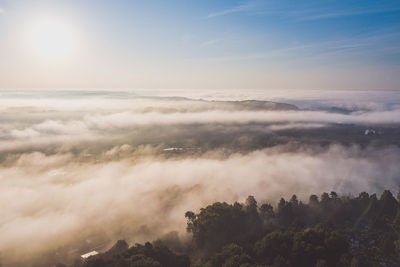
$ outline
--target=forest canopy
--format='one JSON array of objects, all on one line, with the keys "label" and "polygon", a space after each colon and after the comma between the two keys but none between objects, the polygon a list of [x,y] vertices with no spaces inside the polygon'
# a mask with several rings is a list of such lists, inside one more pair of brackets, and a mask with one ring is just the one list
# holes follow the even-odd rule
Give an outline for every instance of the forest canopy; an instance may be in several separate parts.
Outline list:
[{"label": "forest canopy", "polygon": [[276,207],[268,203],[258,204],[254,196],[249,196],[245,203],[233,203],[217,202],[200,209],[198,213],[189,210],[185,215],[187,222],[187,232],[191,234],[191,240],[181,241],[176,233],[172,233],[151,243],[139,244],[129,247],[125,241],[120,240],[107,252],[91,257],[83,261],[77,260],[74,266],[94,267],[109,266],[166,266],[249,267],[255,266],[294,267],[313,266],[317,267],[350,266],[398,266],[400,259],[400,203],[389,190],[385,190],[378,199],[377,194],[360,193],[358,197],[340,196],[335,192],[323,193],[319,196],[311,194],[308,203],[301,202],[294,194],[288,201],[282,197]]}]

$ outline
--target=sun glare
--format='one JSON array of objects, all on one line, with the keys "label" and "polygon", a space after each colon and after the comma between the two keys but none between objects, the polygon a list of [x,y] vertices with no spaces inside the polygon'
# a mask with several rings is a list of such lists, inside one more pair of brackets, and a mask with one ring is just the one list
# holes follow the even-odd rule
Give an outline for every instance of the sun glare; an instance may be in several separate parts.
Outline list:
[{"label": "sun glare", "polygon": [[62,60],[67,59],[76,48],[76,36],[73,28],[68,23],[61,20],[47,18],[45,19],[41,19],[34,22],[30,25],[29,39],[31,47],[36,56],[38,56],[42,60]]}]

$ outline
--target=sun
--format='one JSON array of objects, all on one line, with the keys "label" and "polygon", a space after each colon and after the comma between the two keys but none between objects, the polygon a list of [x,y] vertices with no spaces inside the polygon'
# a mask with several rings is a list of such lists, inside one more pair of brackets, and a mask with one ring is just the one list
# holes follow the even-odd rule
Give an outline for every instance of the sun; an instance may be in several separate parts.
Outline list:
[{"label": "sun", "polygon": [[32,22],[30,25],[29,36],[29,41],[31,48],[35,55],[39,57],[42,60],[66,60],[73,53],[76,48],[77,42],[76,34],[71,24],[63,20],[51,18],[42,18]]}]

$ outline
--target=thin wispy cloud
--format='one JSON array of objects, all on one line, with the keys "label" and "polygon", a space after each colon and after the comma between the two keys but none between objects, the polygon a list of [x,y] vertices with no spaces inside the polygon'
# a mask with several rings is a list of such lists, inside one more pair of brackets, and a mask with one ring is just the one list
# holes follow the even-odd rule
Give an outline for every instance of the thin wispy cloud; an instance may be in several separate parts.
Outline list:
[{"label": "thin wispy cloud", "polygon": [[5,12],[4,9],[0,8],[0,14],[4,13]]},{"label": "thin wispy cloud", "polygon": [[238,5],[227,9],[212,13],[206,16],[206,18],[213,18],[222,16],[235,13],[243,12],[249,10],[253,5],[249,3],[245,3],[247,4]]},{"label": "thin wispy cloud", "polygon": [[300,20],[309,21],[313,20],[330,19],[344,17],[357,16],[362,15],[375,14],[382,13],[395,12],[400,10],[400,8],[384,8],[358,9],[341,11],[328,13],[323,13],[311,15],[309,16],[301,17]]},{"label": "thin wispy cloud", "polygon": [[346,44],[341,44],[337,41],[325,41],[327,42],[313,43],[301,45],[295,45],[277,48],[272,48],[265,51],[256,52],[240,54],[236,54],[232,55],[216,57],[205,59],[208,61],[217,61],[221,62],[230,61],[235,61],[258,60],[274,58],[281,58],[289,56],[294,60],[293,56],[300,53],[302,54],[307,53],[315,53],[316,49],[324,48],[325,50],[334,49],[347,48],[354,47],[354,45]]},{"label": "thin wispy cloud", "polygon": [[206,47],[211,46],[223,40],[221,39],[214,39],[206,41],[205,41],[200,44],[200,47]]},{"label": "thin wispy cloud", "polygon": [[273,6],[269,5],[264,5],[256,4],[254,2],[239,5],[217,12],[209,14],[206,18],[211,18],[226,15],[233,13],[237,13],[252,10],[252,14],[267,16],[272,16],[285,17],[289,16],[295,20],[306,21],[329,19],[366,15],[395,12],[400,11],[400,7],[393,6],[387,7],[372,6],[348,9],[342,9],[330,10],[325,7],[305,8],[297,9],[289,8],[285,9],[277,8]]},{"label": "thin wispy cloud", "polygon": [[[395,40],[399,40],[400,36],[395,28],[384,32],[373,32],[369,34],[351,37],[351,38],[332,39],[323,41],[303,43],[278,47],[272,47],[259,51],[251,51],[229,55],[210,57],[202,60],[214,62],[248,61],[259,60],[275,60],[279,59],[280,62],[297,62],[305,57],[309,60],[313,60],[316,62],[327,62],[331,65],[340,62],[340,64],[351,64],[366,60],[398,53],[400,51]],[[368,53],[368,57],[359,57]],[[339,59],[346,59],[346,61],[341,61]],[[385,46],[381,45],[385,42]]]}]

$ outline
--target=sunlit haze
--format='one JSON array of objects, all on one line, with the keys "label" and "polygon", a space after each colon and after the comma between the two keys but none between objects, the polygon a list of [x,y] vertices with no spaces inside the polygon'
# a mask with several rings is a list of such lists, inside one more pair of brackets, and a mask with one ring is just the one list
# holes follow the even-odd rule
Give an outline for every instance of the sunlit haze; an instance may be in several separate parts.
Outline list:
[{"label": "sunlit haze", "polygon": [[[77,37],[74,33],[74,29],[66,22],[61,21],[57,19],[47,18],[38,18],[38,19],[29,23],[28,44],[33,53],[35,53],[38,61],[59,60],[67,59],[74,51],[77,41],[78,43]],[[58,64],[62,64],[62,62],[58,62]]]},{"label": "sunlit haze", "polygon": [[400,8],[397,1],[359,1],[317,2],[309,0],[300,2],[251,0],[245,1],[91,1],[52,1],[2,0],[0,4],[0,84],[2,88],[81,88],[224,89],[296,89],[397,90],[400,82],[399,19]]}]

